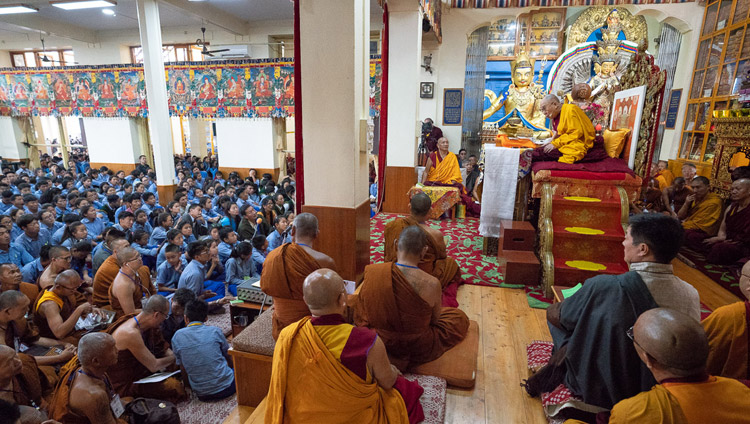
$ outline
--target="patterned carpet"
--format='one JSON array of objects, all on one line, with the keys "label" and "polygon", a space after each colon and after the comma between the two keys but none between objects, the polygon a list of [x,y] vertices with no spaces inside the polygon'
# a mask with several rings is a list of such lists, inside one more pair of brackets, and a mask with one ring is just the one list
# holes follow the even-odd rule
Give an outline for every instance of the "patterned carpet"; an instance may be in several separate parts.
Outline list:
[{"label": "patterned carpet", "polygon": [[740,298],[744,297],[739,288],[739,277],[741,273],[741,266],[737,265],[733,266],[725,266],[708,263],[704,254],[695,251],[687,247],[683,247],[678,256],[679,259],[690,266],[697,269],[722,287]]}]

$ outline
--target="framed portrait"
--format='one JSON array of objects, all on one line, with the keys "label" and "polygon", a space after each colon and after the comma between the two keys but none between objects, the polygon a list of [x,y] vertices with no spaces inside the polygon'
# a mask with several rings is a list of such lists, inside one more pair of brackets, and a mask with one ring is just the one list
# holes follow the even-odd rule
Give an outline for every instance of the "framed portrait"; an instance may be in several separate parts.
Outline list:
[{"label": "framed portrait", "polygon": [[434,94],[434,82],[421,82],[420,85],[420,98],[433,98]]},{"label": "framed portrait", "polygon": [[629,168],[633,169],[635,164],[635,158],[639,134],[639,131],[646,91],[646,85],[615,92],[610,124],[610,130],[615,130],[625,128],[631,129],[630,142],[625,147],[623,154],[623,158],[627,159]]}]

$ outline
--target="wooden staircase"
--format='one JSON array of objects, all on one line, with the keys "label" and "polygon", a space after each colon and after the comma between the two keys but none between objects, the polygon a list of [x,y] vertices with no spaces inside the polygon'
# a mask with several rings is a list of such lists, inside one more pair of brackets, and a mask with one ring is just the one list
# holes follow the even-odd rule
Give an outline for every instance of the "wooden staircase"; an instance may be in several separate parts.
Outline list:
[{"label": "wooden staircase", "polygon": [[549,183],[545,183],[542,189],[539,220],[539,257],[542,263],[542,284],[546,298],[552,298],[552,285],[571,287],[594,276],[602,274],[620,274],[626,272],[628,268],[623,259],[624,254],[622,244],[627,226],[629,213],[629,204],[627,192],[619,185],[611,198],[602,199],[587,197],[565,197],[554,195]]}]

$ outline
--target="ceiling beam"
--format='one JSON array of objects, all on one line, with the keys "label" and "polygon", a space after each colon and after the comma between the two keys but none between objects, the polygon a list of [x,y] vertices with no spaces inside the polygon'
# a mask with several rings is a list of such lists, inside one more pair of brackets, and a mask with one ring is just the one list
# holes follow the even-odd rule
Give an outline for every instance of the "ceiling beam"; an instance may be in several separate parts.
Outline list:
[{"label": "ceiling beam", "polygon": [[37,32],[41,31],[47,34],[88,43],[94,43],[98,42],[96,31],[73,25],[64,22],[52,20],[44,17],[21,14],[15,15],[4,15],[0,16],[0,21],[10,26],[29,31]]},{"label": "ceiling beam", "polygon": [[185,0],[161,0],[162,3],[166,4],[205,21],[215,26],[222,28],[231,33],[243,36],[248,34],[250,27],[249,23],[229,13],[223,11],[213,6],[203,3],[192,2]]}]

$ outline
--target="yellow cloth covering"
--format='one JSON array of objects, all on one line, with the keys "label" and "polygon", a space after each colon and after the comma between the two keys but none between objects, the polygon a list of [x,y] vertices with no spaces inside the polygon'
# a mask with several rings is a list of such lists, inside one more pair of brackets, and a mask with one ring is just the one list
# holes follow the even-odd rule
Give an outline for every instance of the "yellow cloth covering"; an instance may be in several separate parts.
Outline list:
[{"label": "yellow cloth covering", "polygon": [[663,191],[667,187],[671,186],[675,178],[671,171],[666,169],[658,172],[654,177],[656,181],[657,181],[659,185],[659,189]]},{"label": "yellow cloth covering", "polygon": [[339,362],[331,353],[318,335],[309,318],[305,317],[299,321],[284,328],[281,332],[276,345],[273,357],[273,370],[267,400],[265,423],[408,423],[409,419],[403,399],[396,389],[385,390],[378,386],[376,382],[365,382]]},{"label": "yellow cloth covering", "polygon": [[705,331],[708,338],[710,350],[707,365],[707,372],[713,375],[718,375],[729,378],[742,379],[748,379],[749,375],[748,353],[747,302],[737,302],[717,309],[702,322]]},{"label": "yellow cloth covering", "polygon": [[459,183],[463,182],[457,158],[454,153],[450,152],[442,159],[440,156],[439,150],[430,156],[433,166],[429,171],[426,181],[438,182],[439,183],[450,184],[454,181]]},{"label": "yellow cloth covering", "polygon": [[701,230],[710,234],[714,226],[721,217],[722,206],[723,202],[719,196],[713,193],[708,193],[704,199],[698,204],[693,203],[689,205],[688,215],[682,224],[684,229]]},{"label": "yellow cloth covering", "polygon": [[47,301],[52,301],[57,304],[60,309],[62,309],[64,302],[62,298],[61,298],[55,293],[49,290],[45,290],[42,294],[37,301],[34,310],[35,314],[41,305],[43,303]]},{"label": "yellow cloth covering", "polygon": [[560,113],[559,120],[557,127],[557,137],[551,143],[563,154],[557,161],[571,164],[582,159],[590,148],[593,146],[595,135],[595,130],[593,125],[587,116],[578,106],[570,104],[564,104]]}]

